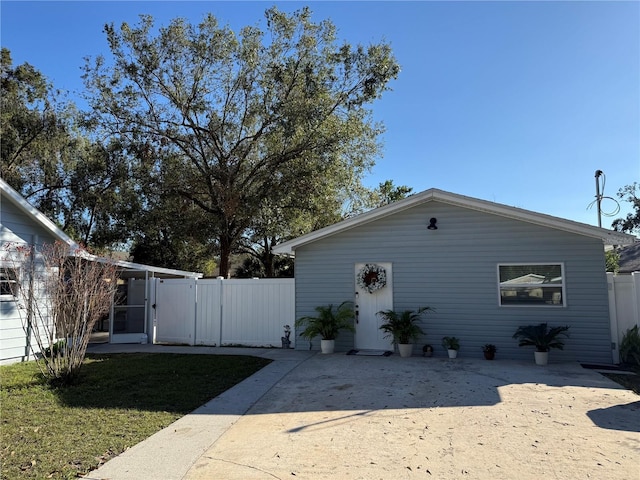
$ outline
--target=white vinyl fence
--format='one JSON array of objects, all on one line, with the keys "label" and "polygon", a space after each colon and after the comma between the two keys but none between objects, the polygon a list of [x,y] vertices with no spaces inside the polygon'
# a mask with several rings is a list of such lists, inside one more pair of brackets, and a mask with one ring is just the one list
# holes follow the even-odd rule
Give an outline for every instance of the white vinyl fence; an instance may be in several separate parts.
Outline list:
[{"label": "white vinyl fence", "polygon": [[[234,279],[230,280],[214,279],[154,279],[152,298],[155,302],[153,312],[153,343],[167,343],[193,345],[226,346],[233,345],[282,347],[281,338],[284,334],[284,325],[291,325],[291,347],[295,347],[295,279]],[[613,344],[612,361],[619,364],[618,346],[627,330],[640,323],[640,271],[629,275],[607,274],[611,328],[611,336]]]},{"label": "white vinyl fence", "polygon": [[155,296],[154,343],[165,343],[195,345],[224,346],[234,345],[282,347],[281,338],[284,334],[284,325],[291,325],[291,347],[294,347],[295,291],[294,279],[234,279],[230,280],[216,279],[155,279]]},{"label": "white vinyl fence", "polygon": [[630,275],[615,275],[611,273],[607,273],[611,330],[612,341],[615,345],[613,351],[613,363],[619,363],[619,353],[618,349],[621,341],[628,329],[640,324],[640,272],[635,272]]}]

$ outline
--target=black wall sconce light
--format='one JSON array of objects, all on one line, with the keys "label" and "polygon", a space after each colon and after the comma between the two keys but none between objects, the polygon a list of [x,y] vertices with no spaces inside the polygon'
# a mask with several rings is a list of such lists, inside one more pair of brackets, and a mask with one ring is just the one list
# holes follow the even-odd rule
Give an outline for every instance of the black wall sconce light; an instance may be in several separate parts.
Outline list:
[{"label": "black wall sconce light", "polygon": [[437,224],[436,226],[437,220],[438,219],[434,217],[429,219],[429,224],[426,228],[430,230],[434,230],[438,229]]}]

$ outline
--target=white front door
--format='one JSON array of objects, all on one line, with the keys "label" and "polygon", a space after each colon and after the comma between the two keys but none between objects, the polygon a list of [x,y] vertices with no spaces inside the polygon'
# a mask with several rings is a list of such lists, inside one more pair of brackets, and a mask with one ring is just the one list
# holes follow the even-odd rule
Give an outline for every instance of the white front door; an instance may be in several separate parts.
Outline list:
[{"label": "white front door", "polygon": [[379,311],[393,308],[393,297],[392,264],[389,262],[372,262],[368,265],[374,264],[385,269],[386,277],[386,286],[376,290],[371,293],[365,289],[358,285],[358,276],[366,264],[364,263],[359,263],[355,265],[355,299],[354,303],[356,314],[355,348],[362,350],[368,349],[377,350],[387,350],[392,349],[392,338],[384,338],[385,333],[378,328],[383,322],[377,314]]}]

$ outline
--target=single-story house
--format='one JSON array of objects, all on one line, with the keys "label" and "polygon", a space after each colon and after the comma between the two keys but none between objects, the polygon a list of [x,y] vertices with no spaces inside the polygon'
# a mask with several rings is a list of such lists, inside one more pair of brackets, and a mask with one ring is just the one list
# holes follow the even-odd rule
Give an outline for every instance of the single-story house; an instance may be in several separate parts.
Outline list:
[{"label": "single-story house", "polygon": [[[16,191],[0,178],[0,364],[9,363],[26,360],[32,356],[29,350],[25,325],[26,315],[18,309],[23,307],[11,293],[10,283],[25,282],[26,272],[8,260],[8,245],[34,246],[36,252],[45,244],[60,241],[68,245],[72,251],[81,250],[79,246],[47,217],[31,205]],[[112,305],[109,321],[107,326],[110,343],[139,343],[154,339],[153,310],[155,293],[150,287],[152,278],[198,278],[203,276],[199,273],[176,270],[116,260],[115,264],[120,268],[120,278],[118,288],[121,294],[116,304]],[[97,261],[106,261],[99,257],[88,254],[87,258]]]},{"label": "single-story house", "polygon": [[[414,354],[420,353],[422,345],[431,344],[439,355],[446,355],[440,341],[446,335],[460,338],[460,357],[479,357],[484,343],[497,345],[498,358],[532,359],[532,348],[520,348],[512,337],[518,326],[543,323],[570,326],[570,338],[566,340],[564,351],[553,351],[551,360],[611,363],[616,344],[612,344],[605,267],[604,245],[624,245],[633,243],[633,236],[551,216],[435,189],[429,190],[283,243],[275,248],[275,253],[295,255],[295,317],[314,315],[316,306],[353,301],[356,313],[356,333],[342,332],[336,340],[336,351],[361,350],[384,350],[393,348],[379,327],[382,322],[376,312],[388,309],[399,311],[427,306],[435,309],[423,317],[422,327],[426,334],[414,348]],[[295,346],[300,349],[318,348],[319,338],[311,342],[298,338]]]}]

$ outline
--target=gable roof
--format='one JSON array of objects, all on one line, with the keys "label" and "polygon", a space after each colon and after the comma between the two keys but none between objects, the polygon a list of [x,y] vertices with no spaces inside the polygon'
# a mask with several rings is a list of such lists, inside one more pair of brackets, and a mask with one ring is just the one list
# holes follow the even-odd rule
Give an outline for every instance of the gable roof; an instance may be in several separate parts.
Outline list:
[{"label": "gable roof", "polygon": [[625,247],[619,251],[620,258],[619,259],[619,269],[618,273],[625,273],[640,272],[640,241],[638,241],[631,245]]},{"label": "gable roof", "polygon": [[[52,237],[68,245],[72,251],[84,251],[81,246],[66,234],[52,221],[45,215],[33,206],[19,193],[8,184],[4,179],[0,178],[0,191],[3,202],[6,198],[32,220],[50,233]],[[174,276],[196,278],[204,276],[200,273],[164,268],[124,261],[115,261],[87,253],[83,256],[91,261],[104,262],[111,262],[124,270],[135,271],[144,271],[149,272],[157,276]]]},{"label": "gable roof", "polygon": [[8,184],[4,179],[0,178],[0,192],[20,210],[48,232],[56,239],[68,245],[73,248],[79,248],[79,245],[68,236],[47,217],[41,212],[34,207],[21,195]]},{"label": "gable roof", "polygon": [[375,221],[421,204],[435,201],[517,220],[581,235],[601,239],[606,245],[626,245],[635,242],[634,236],[569,220],[559,218],[497,203],[452,193],[433,188],[390,204],[364,213],[283,243],[274,248],[274,253],[281,254],[292,254],[299,247],[367,223]]}]

